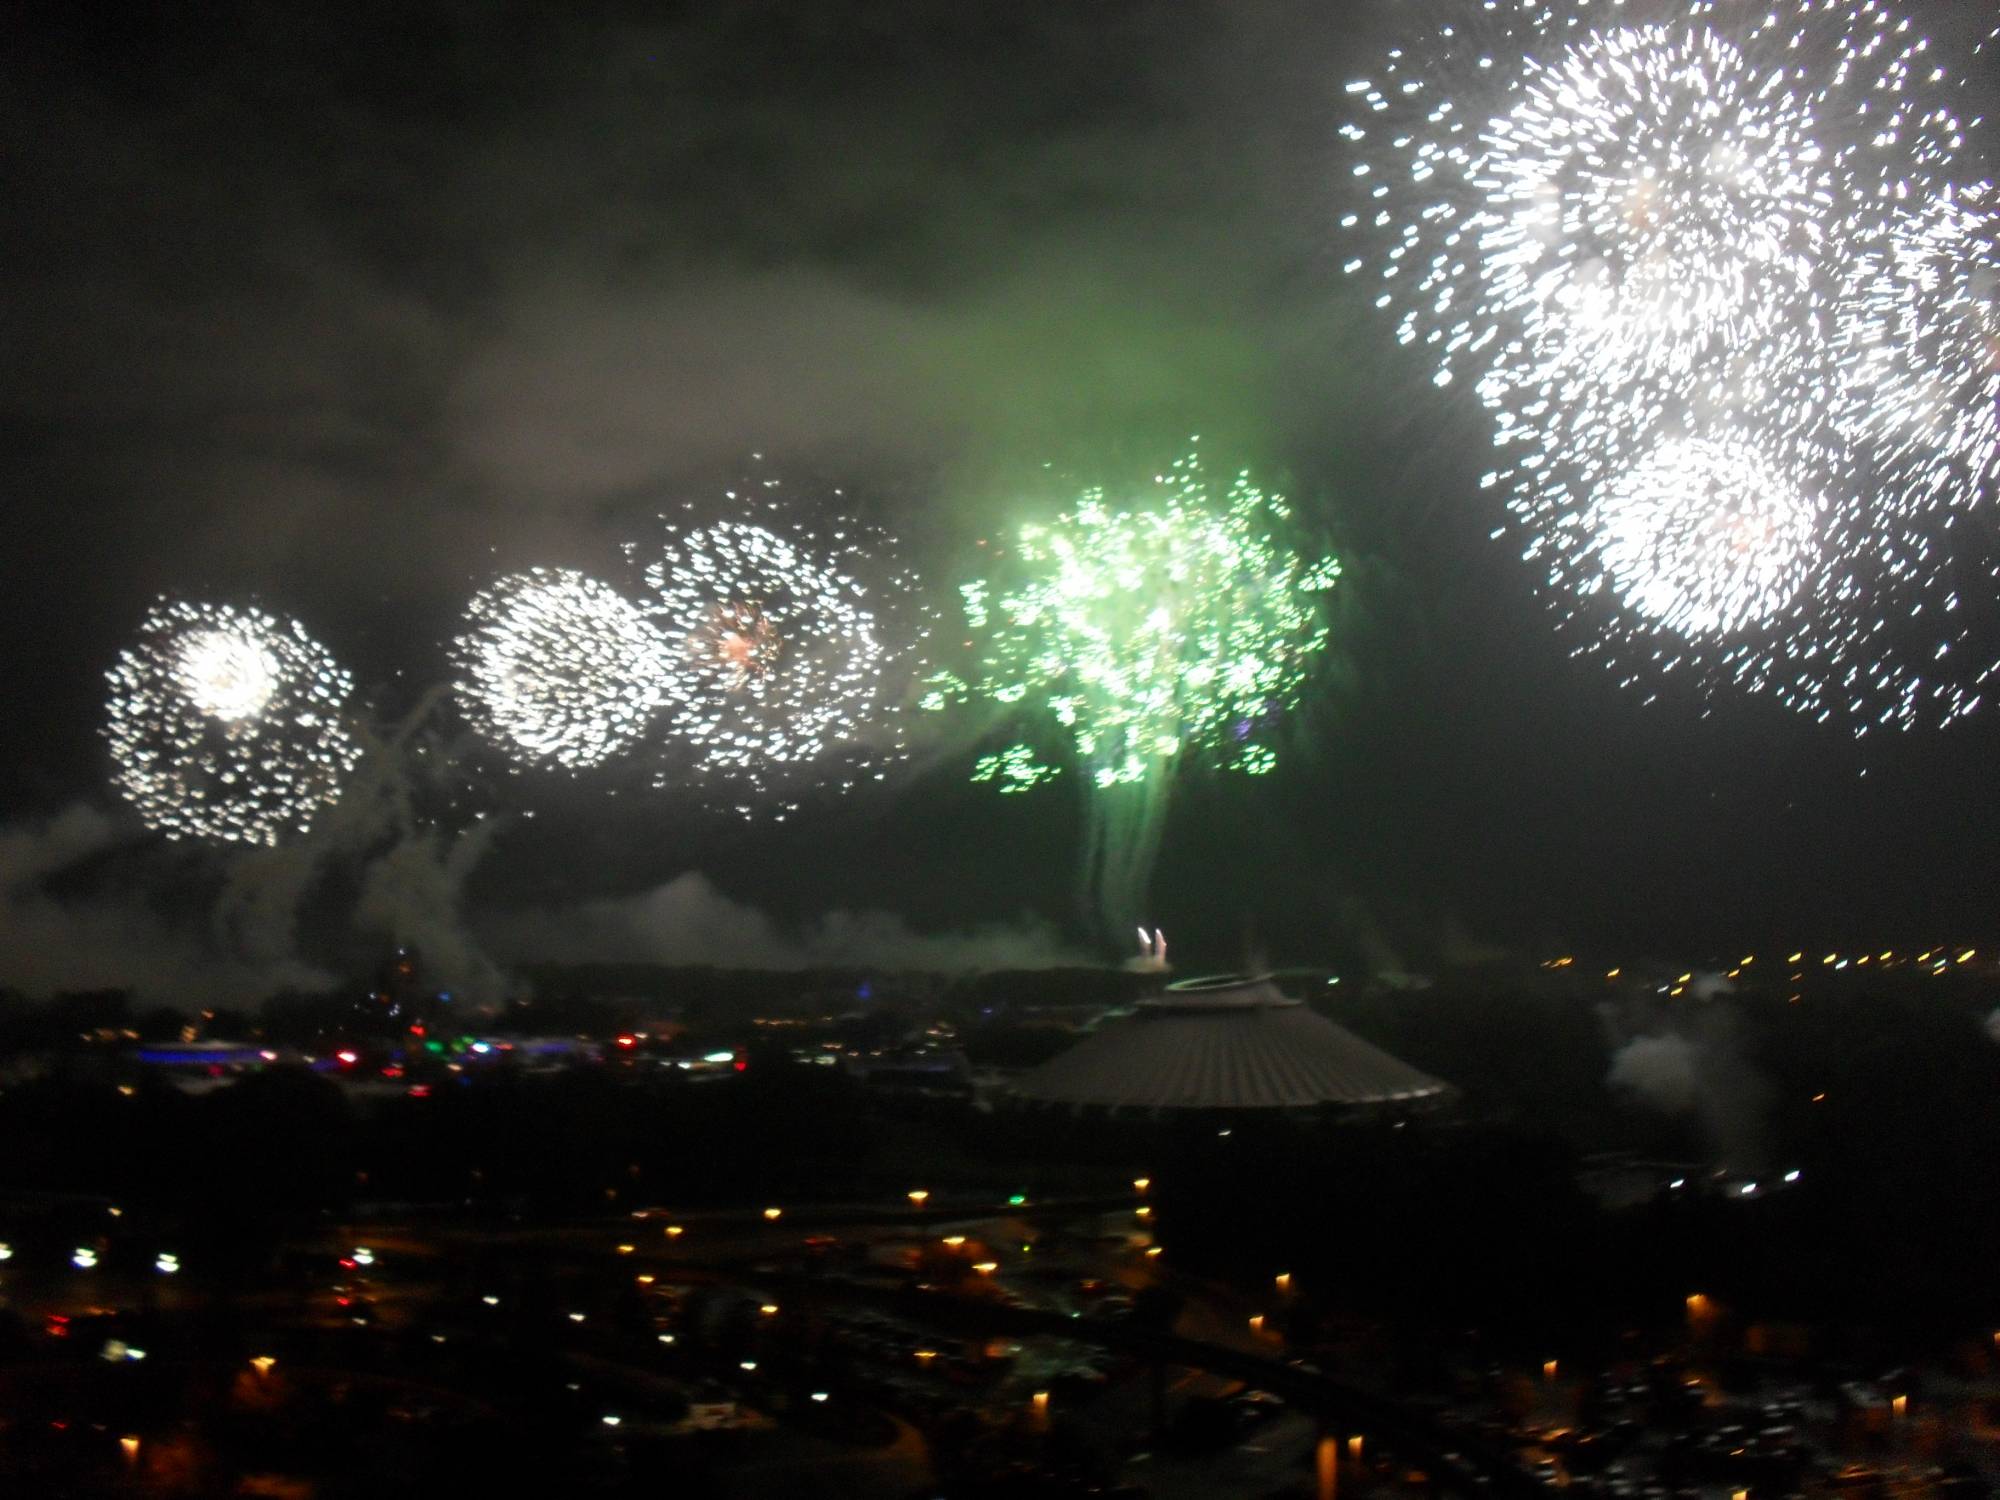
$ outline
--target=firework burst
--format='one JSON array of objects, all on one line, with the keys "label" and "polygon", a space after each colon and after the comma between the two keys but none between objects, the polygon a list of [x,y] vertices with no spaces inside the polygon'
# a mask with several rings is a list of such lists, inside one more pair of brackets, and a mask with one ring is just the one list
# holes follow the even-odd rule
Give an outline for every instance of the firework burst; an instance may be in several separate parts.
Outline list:
[{"label": "firework burst", "polygon": [[110,668],[106,732],[114,765],[113,782],[151,828],[172,837],[267,845],[308,830],[318,813],[335,801],[360,752],[341,718],[352,681],[299,623],[249,608],[160,600],[142,620],[137,641]]},{"label": "firework burst", "polygon": [[1902,619],[1953,613],[1964,572],[1923,513],[1941,498],[1964,504],[1993,476],[1995,405],[1990,201],[1944,186],[1966,145],[1950,76],[1923,35],[1881,0],[1800,0],[1754,11],[1729,4],[1515,0],[1451,8],[1424,42],[1390,53],[1377,77],[1349,84],[1351,170],[1365,202],[1342,220],[1360,244],[1347,270],[1379,277],[1378,306],[1395,314],[1398,341],[1421,350],[1437,385],[1470,384],[1494,417],[1502,460],[1485,482],[1498,489],[1557,610],[1592,634],[1586,646],[1635,683],[1647,666],[1772,692],[1791,707],[1865,727],[1950,719],[1968,710],[1992,668],[1974,668],[1960,622],[1915,648],[1897,644]]},{"label": "firework burst", "polygon": [[1292,514],[1283,497],[1263,491],[1243,472],[1217,495],[1192,454],[1156,477],[1147,492],[1123,502],[1094,487],[1053,523],[1022,526],[997,578],[971,581],[960,589],[979,656],[971,672],[940,674],[923,706],[940,710],[955,700],[982,699],[1035,735],[980,759],[973,776],[1010,794],[1027,791],[1074,763],[1089,782],[1093,823],[1085,873],[1086,889],[1110,931],[1126,925],[1144,892],[1172,771],[1185,761],[1258,775],[1274,768],[1273,731],[1300,699],[1312,660],[1329,645],[1329,627],[1318,597],[1340,577],[1337,561],[1302,558],[1281,539]]},{"label": "firework burst", "polygon": [[534,569],[500,579],[477,595],[466,609],[468,628],[454,646],[458,693],[470,719],[483,733],[521,760],[575,770],[594,768],[626,750],[644,733],[664,694],[663,642],[637,607],[601,582],[571,570]]},{"label": "firework burst", "polygon": [[777,481],[762,481],[724,495],[734,514],[715,520],[690,503],[677,520],[663,517],[664,545],[644,566],[649,619],[664,643],[664,677],[673,730],[658,781],[663,788],[690,780],[745,817],[766,810],[781,819],[796,809],[809,785],[841,791],[885,776],[887,766],[907,754],[901,712],[924,633],[913,599],[914,579],[888,562],[894,541],[850,519],[837,519],[815,533],[779,504]]},{"label": "firework burst", "polygon": [[1594,559],[1605,583],[1628,609],[1686,636],[1726,635],[1768,618],[1789,603],[1807,576],[1817,535],[1817,504],[1755,447],[1740,440],[1673,439],[1599,488],[1582,520],[1586,555]]}]

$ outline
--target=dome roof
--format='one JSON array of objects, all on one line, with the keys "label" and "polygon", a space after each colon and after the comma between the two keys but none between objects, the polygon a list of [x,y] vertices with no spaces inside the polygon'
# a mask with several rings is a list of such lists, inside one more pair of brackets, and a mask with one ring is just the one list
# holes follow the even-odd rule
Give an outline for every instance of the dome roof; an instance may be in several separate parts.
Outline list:
[{"label": "dome roof", "polygon": [[1147,1110],[1225,1110],[1336,1107],[1418,1107],[1443,1101],[1450,1088],[1282,994],[1268,978],[1238,975],[1175,983],[1160,997],[1141,1002],[1131,1018],[1111,1025],[1015,1081],[1011,1093],[1025,1102],[1092,1108]]}]

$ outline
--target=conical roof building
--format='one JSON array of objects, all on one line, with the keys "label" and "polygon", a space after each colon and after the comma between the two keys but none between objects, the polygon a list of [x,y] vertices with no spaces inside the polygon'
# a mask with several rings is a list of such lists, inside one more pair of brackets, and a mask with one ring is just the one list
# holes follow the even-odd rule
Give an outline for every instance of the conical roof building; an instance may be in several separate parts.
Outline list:
[{"label": "conical roof building", "polygon": [[1176,983],[1156,998],[1140,1002],[1131,1018],[1110,1024],[1062,1054],[1016,1079],[1009,1093],[1017,1104],[1148,1116],[1186,1112],[1290,1111],[1385,1114],[1413,1113],[1441,1106],[1453,1092],[1449,1087],[1281,993],[1268,978],[1236,975]]}]

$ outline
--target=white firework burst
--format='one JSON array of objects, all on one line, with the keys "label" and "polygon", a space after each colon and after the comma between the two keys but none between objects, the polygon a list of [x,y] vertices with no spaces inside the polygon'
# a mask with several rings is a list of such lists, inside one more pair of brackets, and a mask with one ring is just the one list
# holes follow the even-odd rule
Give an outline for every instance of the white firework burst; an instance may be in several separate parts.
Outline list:
[{"label": "white firework burst", "polygon": [[1608,381],[1693,370],[1708,350],[1777,338],[1828,285],[1827,250],[1935,184],[1964,139],[1945,76],[1929,60],[1930,43],[1877,0],[1801,0],[1753,13],[1723,2],[1594,4],[1587,0],[1441,6],[1446,18],[1422,43],[1390,52],[1378,76],[1346,86],[1360,112],[1341,129],[1355,157],[1350,169],[1367,200],[1341,220],[1365,245],[1345,269],[1380,277],[1379,307],[1399,310],[1398,337],[1428,350],[1440,384],[1484,374],[1507,341],[1529,337],[1541,362],[1584,363]]},{"label": "white firework burst", "polygon": [[[1972,666],[1960,586],[1990,585],[1992,561],[1961,531],[1947,546],[1923,518],[1931,499],[1993,477],[1991,286],[1978,272],[1992,229],[1942,186],[1967,146],[1953,103],[1959,80],[1935,60],[1930,41],[1884,0],[1788,0],[1758,9],[1719,0],[1471,0],[1422,10],[1431,32],[1347,90],[1360,111],[1343,130],[1361,203],[1342,220],[1362,245],[1346,269],[1380,277],[1377,306],[1395,314],[1398,341],[1421,350],[1437,384],[1470,383],[1494,417],[1502,461],[1491,474],[1557,609],[1630,684],[1672,669],[1774,695],[1794,709],[1867,727],[1948,720],[1968,710],[1995,668]],[[1940,622],[1927,642],[1909,618]]]},{"label": "white firework burst", "polygon": [[606,584],[573,570],[536,568],[499,579],[476,596],[466,610],[468,629],[455,644],[456,687],[469,718],[490,738],[520,760],[578,771],[598,766],[627,750],[643,735],[665,692],[664,642],[638,608]]},{"label": "white firework burst", "polygon": [[1690,637],[1729,634],[1771,618],[1791,601],[1810,572],[1820,507],[1766,456],[1744,440],[1702,437],[1667,439],[1637,464],[1604,484],[1582,518],[1587,548],[1621,602],[1654,624]]},{"label": "white firework burst", "polygon": [[256,609],[161,599],[144,617],[135,643],[123,651],[107,675],[110,688],[105,731],[114,764],[113,783],[152,828],[171,837],[269,845],[309,829],[318,813],[335,801],[361,753],[342,717],[352,680],[300,624]]},{"label": "white firework burst", "polygon": [[705,781],[719,800],[747,816],[764,809],[782,817],[796,808],[808,783],[845,791],[864,779],[881,779],[886,765],[906,754],[901,710],[916,671],[915,647],[923,632],[904,623],[912,580],[882,562],[892,543],[851,521],[836,522],[824,540],[792,521],[773,501],[774,480],[725,494],[736,515],[698,520],[704,509],[689,505],[678,522],[662,516],[666,536],[659,554],[645,564],[649,618],[665,642],[666,690],[681,753],[662,764],[660,786]]},{"label": "white firework burst", "polygon": [[1791,308],[1812,290],[1830,193],[1809,107],[1790,89],[1772,89],[1741,51],[1706,26],[1621,28],[1580,41],[1548,68],[1529,61],[1517,103],[1485,131],[1478,184],[1486,198],[1478,229],[1479,266],[1487,298],[1521,318],[1524,337],[1556,368],[1581,368],[1601,381],[1688,376],[1718,351],[1778,346]]}]

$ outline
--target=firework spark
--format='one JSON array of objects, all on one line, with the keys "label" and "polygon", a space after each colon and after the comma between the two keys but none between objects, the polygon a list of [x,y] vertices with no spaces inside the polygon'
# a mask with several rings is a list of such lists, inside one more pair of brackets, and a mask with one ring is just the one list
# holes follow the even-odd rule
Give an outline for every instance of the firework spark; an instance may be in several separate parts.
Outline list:
[{"label": "firework spark", "polygon": [[663,642],[637,607],[601,582],[571,570],[536,569],[501,578],[474,598],[466,610],[469,628],[454,646],[458,692],[470,718],[486,735],[522,760],[576,770],[594,768],[626,750],[644,733],[664,694]]},{"label": "firework spark", "polygon": [[973,581],[960,589],[979,655],[971,673],[941,673],[923,706],[940,710],[953,700],[981,699],[1038,729],[1037,743],[1019,743],[979,759],[973,778],[1009,793],[1028,791],[1074,761],[1090,783],[1094,824],[1085,880],[1107,924],[1124,925],[1143,893],[1171,771],[1185,760],[1260,775],[1277,763],[1270,732],[1299,701],[1312,659],[1327,649],[1330,630],[1317,596],[1336,583],[1339,563],[1304,559],[1280,540],[1290,507],[1240,472],[1221,495],[1214,494],[1195,455],[1155,477],[1149,493],[1123,504],[1094,487],[1053,523],[1022,526],[999,579]]},{"label": "firework spark", "polygon": [[267,845],[308,830],[317,814],[336,800],[360,753],[341,717],[352,681],[300,624],[253,609],[160,600],[143,619],[136,643],[122,652],[110,672],[106,732],[114,765],[113,781],[149,826],[171,837]]},{"label": "firework spark", "polygon": [[1835,318],[1839,372],[1835,419],[1844,433],[1881,451],[1893,483],[1912,499],[1962,504],[1979,496],[2000,474],[2000,218],[1993,189],[1985,184],[1936,197],[1895,221],[1887,234],[1860,254]]},{"label": "firework spark", "polygon": [[649,619],[666,644],[665,695],[673,711],[673,741],[658,784],[703,783],[745,817],[764,810],[780,818],[797,809],[807,783],[840,791],[886,775],[886,767],[906,753],[900,713],[924,633],[911,600],[915,580],[885,562],[894,541],[846,518],[831,522],[822,537],[801,524],[777,504],[777,481],[762,481],[724,495],[736,515],[703,520],[703,508],[690,504],[679,521],[664,518],[663,550],[645,565]]}]

